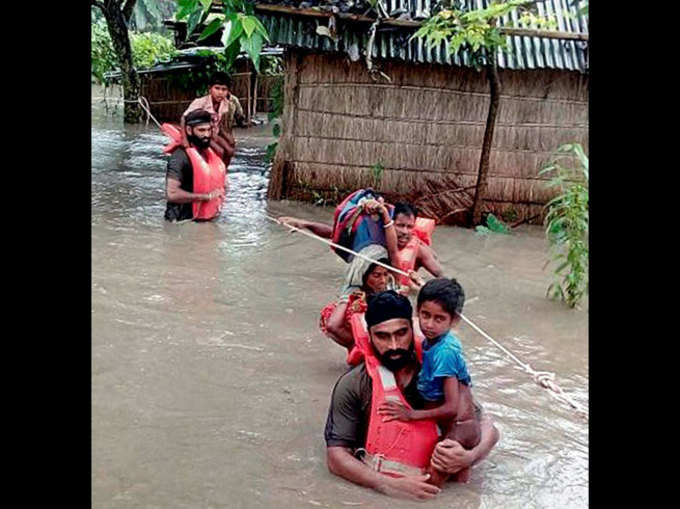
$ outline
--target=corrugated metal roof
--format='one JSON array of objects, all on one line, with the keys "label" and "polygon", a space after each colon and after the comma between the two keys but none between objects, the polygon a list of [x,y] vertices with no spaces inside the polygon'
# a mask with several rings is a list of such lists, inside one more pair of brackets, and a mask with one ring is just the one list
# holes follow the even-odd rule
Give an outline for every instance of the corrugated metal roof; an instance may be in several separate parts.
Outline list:
[{"label": "corrugated metal roof", "polygon": [[[339,23],[337,41],[318,35],[315,28],[320,24],[326,25],[325,19],[275,12],[259,11],[257,15],[270,33],[272,44],[322,51],[329,51],[356,54],[355,50],[362,52],[366,48],[368,37],[367,23]],[[520,36],[507,36],[509,52],[498,51],[498,67],[510,69],[560,69],[587,72],[588,66],[586,41]],[[432,63],[461,66],[471,66],[470,55],[465,51],[452,55],[447,55],[445,42],[429,50],[422,39],[407,41],[415,29],[381,25],[376,35],[372,57],[423,63]],[[571,0],[546,0],[537,4],[538,13],[543,16],[550,15],[556,17],[558,31],[578,34],[588,34],[586,18],[577,15],[576,8],[570,5]],[[428,17],[436,0],[384,0],[388,13],[401,9],[408,13],[412,20],[422,20]],[[488,7],[488,0],[467,0],[468,7]],[[514,22],[513,26],[520,27],[518,14],[514,11],[510,16]],[[504,26],[510,26],[508,15],[499,23]],[[260,1],[259,4],[282,5],[278,2]],[[572,13],[574,19],[565,17],[564,12]]]}]

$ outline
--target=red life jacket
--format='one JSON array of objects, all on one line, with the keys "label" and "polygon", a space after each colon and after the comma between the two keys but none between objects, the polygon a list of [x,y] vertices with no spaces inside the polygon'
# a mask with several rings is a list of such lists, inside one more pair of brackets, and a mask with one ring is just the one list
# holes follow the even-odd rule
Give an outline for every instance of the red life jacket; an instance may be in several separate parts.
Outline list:
[{"label": "red life jacket", "polygon": [[[383,417],[377,413],[378,406],[386,400],[397,400],[409,408],[410,406],[397,386],[393,373],[380,364],[372,349],[365,324],[363,314],[354,314],[351,320],[352,330],[357,348],[363,352],[367,371],[372,380],[372,393],[371,408],[365,448],[367,454],[364,461],[375,470],[393,476],[419,474],[429,465],[431,456],[438,439],[438,433],[435,420],[422,420],[405,422],[396,420],[383,423]],[[414,334],[415,350],[419,360],[422,360],[422,339]]]},{"label": "red life jacket", "polygon": [[[405,247],[399,250],[398,254],[399,258],[395,267],[407,272],[415,269],[418,250],[421,242],[431,246],[431,235],[434,230],[435,222],[433,219],[425,218],[416,218],[415,224],[412,237]],[[408,285],[410,278],[400,274],[396,276],[398,281],[401,285]]]},{"label": "red life jacket", "polygon": [[[192,165],[193,175],[193,192],[206,194],[220,187],[225,190],[226,167],[222,159],[209,147],[203,151],[205,158],[193,147],[189,147],[186,152]],[[224,197],[217,197],[208,201],[196,201],[192,203],[193,219],[206,220],[213,219],[219,215],[224,201]],[[163,148],[163,153],[171,153],[181,146],[181,133],[178,127],[164,122],[161,126],[162,131],[171,138],[171,142]]]}]

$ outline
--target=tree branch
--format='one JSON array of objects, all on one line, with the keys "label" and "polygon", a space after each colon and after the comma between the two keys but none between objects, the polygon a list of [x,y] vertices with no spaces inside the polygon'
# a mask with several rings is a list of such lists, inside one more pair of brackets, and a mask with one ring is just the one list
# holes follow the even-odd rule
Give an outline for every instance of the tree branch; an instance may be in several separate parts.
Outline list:
[{"label": "tree branch", "polygon": [[122,10],[124,18],[127,24],[128,23],[129,23],[134,7],[136,3],[136,0],[127,0]]},{"label": "tree branch", "polygon": [[97,0],[91,0],[91,5],[99,8],[102,12],[103,13],[106,9],[105,5],[101,2]]}]

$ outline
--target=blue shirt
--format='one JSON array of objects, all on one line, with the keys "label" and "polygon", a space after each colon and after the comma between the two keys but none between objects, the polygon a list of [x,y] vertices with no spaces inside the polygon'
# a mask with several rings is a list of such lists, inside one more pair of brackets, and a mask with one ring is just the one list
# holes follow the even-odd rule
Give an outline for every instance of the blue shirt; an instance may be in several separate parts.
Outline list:
[{"label": "blue shirt", "polygon": [[430,401],[444,400],[443,383],[445,377],[456,377],[462,384],[471,385],[471,380],[463,356],[461,342],[449,331],[432,345],[427,338],[423,341],[423,360],[421,369],[418,376],[417,388],[423,398]]}]

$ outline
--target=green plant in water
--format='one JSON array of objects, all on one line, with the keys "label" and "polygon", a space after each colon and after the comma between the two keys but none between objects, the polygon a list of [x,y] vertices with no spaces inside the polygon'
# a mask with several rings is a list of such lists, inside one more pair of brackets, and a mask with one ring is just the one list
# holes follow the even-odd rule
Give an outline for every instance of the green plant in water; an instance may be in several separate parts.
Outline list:
[{"label": "green plant in water", "polygon": [[491,213],[487,215],[486,220],[487,226],[478,225],[475,229],[478,234],[483,235],[487,235],[491,233],[510,234],[510,228],[492,214]]},{"label": "green plant in water", "polygon": [[552,178],[545,186],[559,190],[559,194],[546,204],[547,214],[545,219],[546,233],[550,246],[550,257],[545,267],[551,262],[558,265],[553,271],[554,281],[548,288],[547,297],[563,300],[570,307],[576,307],[588,290],[588,258],[589,198],[588,190],[589,172],[589,160],[579,143],[561,145],[538,174],[552,174]]},{"label": "green plant in water", "polygon": [[382,178],[385,169],[381,162],[377,162],[379,163],[374,164],[371,169],[372,183],[373,188],[376,189],[378,188]]}]

